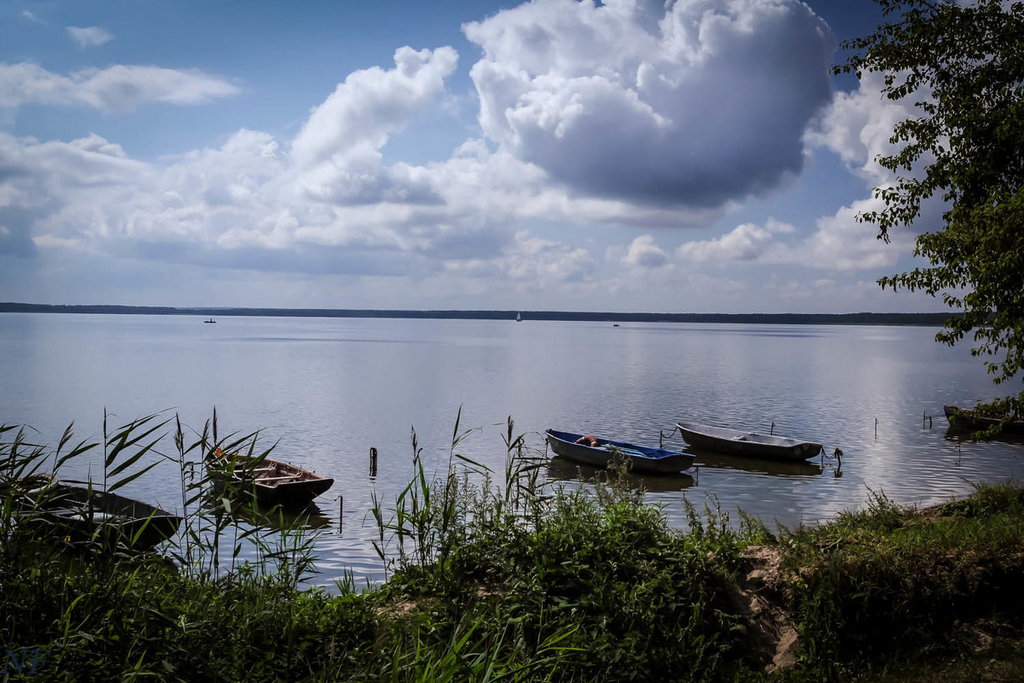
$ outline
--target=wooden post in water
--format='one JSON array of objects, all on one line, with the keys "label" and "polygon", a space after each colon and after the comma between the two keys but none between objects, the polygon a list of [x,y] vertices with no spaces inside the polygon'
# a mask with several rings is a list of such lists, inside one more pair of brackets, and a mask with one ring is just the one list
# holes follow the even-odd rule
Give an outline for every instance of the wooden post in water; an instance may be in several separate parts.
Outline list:
[{"label": "wooden post in water", "polygon": [[373,477],[377,477],[378,452],[375,447],[370,447],[370,469],[369,476]]},{"label": "wooden post in water", "polygon": [[773,435],[774,433],[774,421],[772,421],[770,431],[770,435]]},{"label": "wooden post in water", "polygon": [[344,502],[343,495],[339,495],[339,533],[343,533],[343,524],[344,506]]},{"label": "wooden post in water", "polygon": [[876,416],[875,420],[874,431],[874,437],[877,441],[878,423],[878,419]]}]

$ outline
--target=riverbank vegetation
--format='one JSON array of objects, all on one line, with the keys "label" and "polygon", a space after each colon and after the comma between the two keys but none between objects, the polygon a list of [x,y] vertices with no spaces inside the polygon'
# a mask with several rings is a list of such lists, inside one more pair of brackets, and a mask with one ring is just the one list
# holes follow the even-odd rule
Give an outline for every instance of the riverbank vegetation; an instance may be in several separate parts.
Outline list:
[{"label": "riverbank vegetation", "polygon": [[[505,470],[494,474],[467,454],[457,422],[448,461],[435,477],[413,440],[413,479],[394,501],[378,501],[370,516],[377,521],[377,550],[389,573],[386,583],[361,591],[348,582],[333,592],[302,587],[316,560],[311,540],[297,529],[283,533],[241,525],[231,496],[210,487],[199,463],[208,448],[238,449],[255,443],[252,435],[219,438],[213,423],[189,439],[179,425],[150,417],[107,432],[96,444],[74,443],[69,431],[56,450],[30,443],[24,430],[0,427],[0,641],[4,674],[41,680],[154,678],[161,680],[831,680],[1019,679],[1024,671],[1023,601],[1016,588],[1024,577],[1024,490],[1012,483],[979,486],[970,498],[923,510],[899,507],[876,491],[863,510],[846,512],[822,527],[772,531],[754,518],[732,520],[709,499],[700,509],[685,502],[689,523],[685,532],[669,528],[660,509],[643,504],[642,494],[619,484],[620,469],[585,490],[551,489],[538,479],[538,457],[508,423]],[[19,482],[35,468],[58,469],[93,449],[103,452],[108,489],[144,471],[147,461],[163,450],[162,426],[171,430],[169,458],[180,462],[185,520],[180,537],[153,554],[75,543],[29,524]],[[262,548],[255,562],[236,562],[238,543],[245,534]]]}]

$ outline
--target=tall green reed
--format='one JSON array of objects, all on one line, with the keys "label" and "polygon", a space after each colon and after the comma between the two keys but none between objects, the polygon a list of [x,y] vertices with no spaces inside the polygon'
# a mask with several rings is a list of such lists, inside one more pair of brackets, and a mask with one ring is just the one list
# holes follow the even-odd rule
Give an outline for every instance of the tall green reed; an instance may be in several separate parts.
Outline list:
[{"label": "tall green reed", "polygon": [[443,471],[428,473],[417,433],[411,429],[412,459],[412,478],[396,497],[393,505],[387,509],[374,491],[372,495],[371,513],[377,527],[377,539],[372,542],[386,574],[399,570],[428,570],[438,577],[449,572],[452,557],[468,536],[487,528],[509,524],[516,526],[537,522],[543,498],[539,493],[538,471],[546,458],[528,451],[524,435],[515,433],[514,421],[509,416],[503,438],[505,447],[504,476],[499,492],[494,490],[493,470],[479,459],[465,453],[466,440],[480,429],[462,429],[461,406],[456,416]]},{"label": "tall green reed", "polygon": [[[101,440],[75,440],[73,423],[66,428],[54,450],[29,440],[23,427],[0,425],[0,525],[6,553],[17,531],[23,537],[39,537],[46,524],[54,525],[53,517],[44,513],[51,499],[63,490],[58,486],[45,486],[48,480],[83,487],[87,492],[87,511],[97,528],[85,545],[96,545],[111,538],[118,539],[118,547],[107,549],[119,554],[127,550],[119,542],[135,540],[121,538],[109,528],[118,522],[92,513],[101,496],[126,490],[166,461],[177,465],[182,526],[180,532],[162,547],[167,555],[189,576],[213,578],[233,575],[241,569],[240,555],[245,543],[251,543],[256,558],[245,571],[258,576],[288,577],[286,582],[296,586],[313,573],[315,534],[305,532],[302,517],[284,519],[273,529],[250,520],[261,518],[246,485],[224,480],[207,464],[211,453],[245,454],[245,468],[256,467],[278,445],[260,446],[260,432],[220,434],[216,410],[198,432],[185,429],[178,415],[168,416],[156,413],[116,425],[106,409],[102,418]],[[91,476],[93,455],[98,449],[101,460],[97,481]],[[164,452],[170,425],[172,452]],[[74,464],[74,474],[65,477],[65,471]],[[26,496],[26,488],[36,488],[34,496]],[[135,533],[142,534],[145,524]],[[34,522],[30,532],[28,520]]]}]

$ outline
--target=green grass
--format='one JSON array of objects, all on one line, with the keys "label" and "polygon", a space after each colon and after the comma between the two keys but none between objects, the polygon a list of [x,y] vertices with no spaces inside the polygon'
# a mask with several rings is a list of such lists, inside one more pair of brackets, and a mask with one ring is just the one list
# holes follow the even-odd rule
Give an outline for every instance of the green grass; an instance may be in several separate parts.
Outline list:
[{"label": "green grass", "polygon": [[841,514],[836,521],[817,529],[802,529],[783,540],[788,546],[787,564],[793,576],[791,608],[805,638],[806,660],[835,673],[853,663],[869,671],[880,670],[903,657],[962,657],[970,654],[976,638],[964,636],[979,624],[1017,624],[1024,609],[1018,586],[1024,575],[1024,519],[1021,489],[1014,484],[978,486],[972,497],[925,511],[898,508],[879,493],[864,512]]},{"label": "green grass", "polygon": [[[152,416],[104,430],[102,442],[75,444],[70,429],[55,450],[29,443],[23,431],[0,426],[0,646],[8,655],[2,675],[16,672],[26,653],[46,651],[34,679],[497,681],[748,680],[998,680],[1022,671],[1024,606],[1015,589],[1024,577],[1024,490],[1014,484],[978,486],[972,497],[927,510],[904,509],[875,492],[863,511],[843,513],[826,526],[771,533],[755,518],[733,522],[710,502],[702,511],[689,506],[687,531],[670,529],[660,509],[643,504],[642,495],[621,483],[621,464],[588,492],[551,489],[537,479],[542,460],[508,422],[504,468],[494,473],[472,458],[467,431],[456,421],[447,466],[430,473],[413,435],[413,481],[389,504],[378,501],[372,512],[378,526],[376,547],[389,578],[380,588],[359,592],[341,584],[336,594],[299,588],[314,566],[312,539],[294,530],[283,534],[239,521],[237,496],[214,485],[200,463],[212,448],[266,455],[253,434],[220,436],[215,418],[191,437],[179,424]],[[48,471],[92,452],[103,453],[102,487],[115,488],[162,457],[178,463],[187,525],[181,539],[155,553],[69,543],[21,523],[17,480],[34,471]],[[795,664],[770,671],[778,626],[788,624],[800,634]],[[242,540],[258,544],[258,562],[238,561]],[[763,566],[755,557],[777,557]]]}]

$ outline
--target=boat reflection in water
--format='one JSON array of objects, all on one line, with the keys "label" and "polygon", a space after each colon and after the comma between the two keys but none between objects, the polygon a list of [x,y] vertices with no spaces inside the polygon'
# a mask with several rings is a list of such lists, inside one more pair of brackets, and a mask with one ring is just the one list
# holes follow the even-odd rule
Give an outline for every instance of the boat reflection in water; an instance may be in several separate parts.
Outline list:
[{"label": "boat reflection in water", "polygon": [[701,468],[737,470],[742,470],[775,476],[814,476],[819,475],[825,470],[823,459],[786,461],[734,455],[688,447],[685,451],[696,456],[696,465]]},{"label": "boat reflection in water", "polygon": [[982,443],[995,441],[1004,444],[1008,444],[1016,446],[1024,445],[1024,434],[1004,431],[991,435],[986,435],[982,438],[975,437],[981,430],[969,426],[953,425],[948,427],[944,435],[944,440],[954,442],[959,446],[966,446],[970,444]]},{"label": "boat reflection in water", "polygon": [[263,506],[255,504],[248,504],[239,506],[233,510],[237,517],[253,526],[279,531],[284,529],[295,530],[310,530],[326,528],[332,525],[332,521],[315,502],[297,508],[276,506]]},{"label": "boat reflection in water", "polygon": [[[606,468],[591,466],[571,461],[561,457],[555,457],[550,459],[547,465],[546,475],[549,482],[581,482],[586,483],[601,482],[608,482],[609,472]],[[651,476],[641,475],[630,472],[623,475],[624,484],[633,489],[657,493],[681,491],[696,484],[695,478],[685,473]]]}]

